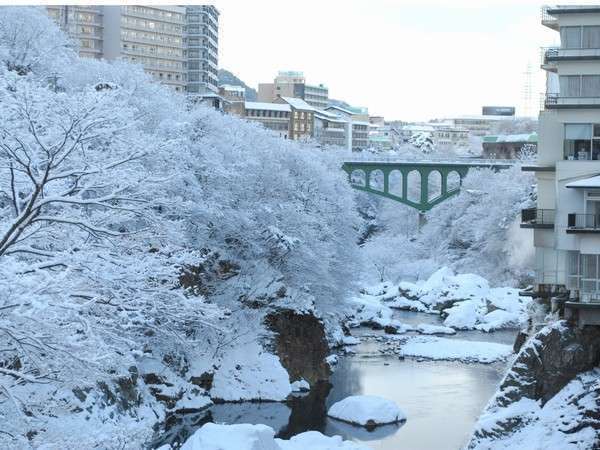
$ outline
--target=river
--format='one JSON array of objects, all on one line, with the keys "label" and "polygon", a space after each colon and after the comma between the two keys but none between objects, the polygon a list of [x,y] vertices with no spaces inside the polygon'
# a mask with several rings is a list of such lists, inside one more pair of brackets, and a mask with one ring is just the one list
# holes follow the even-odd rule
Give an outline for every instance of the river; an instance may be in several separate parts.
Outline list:
[{"label": "river", "polygon": [[[181,441],[203,424],[210,421],[225,423],[263,423],[275,429],[279,437],[286,438],[307,430],[316,430],[328,435],[341,435],[346,439],[361,442],[375,450],[459,450],[467,443],[476,420],[496,389],[506,369],[506,363],[480,364],[445,361],[429,361],[381,354],[380,350],[384,344],[373,337],[383,333],[365,329],[354,329],[353,334],[363,339],[360,345],[352,347],[355,353],[341,356],[329,383],[317,386],[307,394],[284,403],[244,403],[215,405],[206,412],[171,418],[169,432],[152,444]],[[326,418],[327,407],[347,396],[357,394],[377,395],[395,401],[407,415],[407,420],[402,426],[382,426],[371,432]],[[512,344],[516,334],[516,329],[492,333],[472,332],[458,332],[453,338]],[[414,324],[423,323],[440,324],[439,317],[427,314],[398,311],[395,318],[405,323]]]}]

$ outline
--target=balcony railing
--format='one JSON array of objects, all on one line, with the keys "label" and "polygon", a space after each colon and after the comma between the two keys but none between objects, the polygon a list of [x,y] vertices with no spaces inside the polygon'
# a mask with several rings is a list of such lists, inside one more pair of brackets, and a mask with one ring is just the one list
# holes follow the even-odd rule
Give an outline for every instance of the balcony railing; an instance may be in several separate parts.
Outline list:
[{"label": "balcony railing", "polygon": [[549,209],[528,208],[521,211],[521,228],[553,228],[555,220],[555,210]]},{"label": "balcony railing", "polygon": [[562,60],[575,60],[598,59],[600,58],[600,48],[572,48],[550,47],[541,48],[541,65],[548,65],[555,61]]},{"label": "balcony railing", "polygon": [[594,214],[577,214],[573,213],[568,215],[567,232],[575,233],[578,232],[600,232],[600,215]]},{"label": "balcony railing", "polygon": [[549,12],[548,11],[553,8],[549,5],[545,5],[541,7],[541,23],[546,26],[555,30],[558,30],[558,19],[555,17],[549,14]]},{"label": "balcony railing", "polygon": [[573,108],[583,107],[594,108],[600,108],[600,94],[592,96],[568,96],[557,93],[546,93],[545,98],[544,105],[546,109]]}]

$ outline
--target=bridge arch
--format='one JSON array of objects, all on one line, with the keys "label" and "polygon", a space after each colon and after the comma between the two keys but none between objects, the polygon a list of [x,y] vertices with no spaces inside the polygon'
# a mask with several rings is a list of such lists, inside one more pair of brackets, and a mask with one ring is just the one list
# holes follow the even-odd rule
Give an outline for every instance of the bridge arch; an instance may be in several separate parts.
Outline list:
[{"label": "bridge arch", "polygon": [[447,191],[450,192],[459,189],[462,183],[462,176],[456,171],[454,170],[449,172],[446,178],[446,183]]},{"label": "bridge arch", "polygon": [[369,175],[369,179],[368,188],[378,191],[384,191],[384,173],[381,169],[376,169],[369,172],[368,177]]},{"label": "bridge arch", "polygon": [[428,193],[427,200],[430,201],[440,197],[444,194],[442,185],[443,177],[442,173],[438,170],[433,170],[429,172],[427,179],[428,186],[427,193]]},{"label": "bridge arch", "polygon": [[407,181],[407,191],[404,196],[406,198],[410,201],[415,203],[419,203],[421,199],[421,173],[416,169],[412,169],[414,170],[409,171],[406,177]]},{"label": "bridge arch", "polygon": [[354,169],[350,174],[350,183],[353,185],[361,186],[362,187],[366,187],[366,173],[364,170],[360,169]]},{"label": "bridge arch", "polygon": [[402,171],[398,170],[399,169],[395,169],[389,172],[388,179],[389,193],[394,196],[402,198],[404,194],[403,189],[403,176]]}]

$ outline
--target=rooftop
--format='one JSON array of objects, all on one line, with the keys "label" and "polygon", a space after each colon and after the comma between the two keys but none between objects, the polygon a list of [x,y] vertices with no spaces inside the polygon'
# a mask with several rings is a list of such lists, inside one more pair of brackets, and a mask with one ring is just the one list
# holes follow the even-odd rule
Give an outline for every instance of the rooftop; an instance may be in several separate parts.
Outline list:
[{"label": "rooftop", "polygon": [[514,143],[519,142],[534,143],[538,143],[538,138],[537,133],[531,133],[529,134],[523,134],[501,135],[489,135],[483,137],[483,142],[494,143]]},{"label": "rooftop", "polygon": [[600,188],[600,174],[595,176],[589,177],[572,182],[566,184],[566,188]]},{"label": "rooftop", "polygon": [[299,98],[291,97],[281,97],[282,101],[283,100],[295,109],[310,111],[317,111],[317,109],[307,103],[303,100]]},{"label": "rooftop", "polygon": [[600,5],[555,5],[553,6],[547,6],[546,12],[551,15],[575,13],[600,13]]},{"label": "rooftop", "polygon": [[245,102],[245,108],[255,110],[268,110],[279,111],[290,112],[291,110],[290,105],[285,103],[277,103],[255,102]]},{"label": "rooftop", "polygon": [[227,91],[234,91],[241,92],[245,92],[245,88],[243,86],[226,84],[223,84],[219,85],[219,87]]}]

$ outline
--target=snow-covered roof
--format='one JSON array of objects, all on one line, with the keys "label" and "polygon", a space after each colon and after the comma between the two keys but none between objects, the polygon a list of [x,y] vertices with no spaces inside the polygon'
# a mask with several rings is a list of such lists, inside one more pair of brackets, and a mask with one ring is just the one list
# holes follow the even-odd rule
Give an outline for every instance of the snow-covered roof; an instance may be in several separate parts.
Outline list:
[{"label": "snow-covered roof", "polygon": [[434,131],[434,127],[430,125],[422,124],[416,124],[412,125],[406,125],[402,127],[402,130],[407,131],[415,132],[419,131],[432,132]]},{"label": "snow-covered roof", "polygon": [[334,109],[349,115],[355,115],[356,113],[354,112],[339,106],[335,105],[328,105],[326,108],[326,110]]},{"label": "snow-covered roof", "polygon": [[279,111],[290,112],[291,108],[289,104],[283,103],[277,103],[255,102],[245,102],[245,108],[255,110],[268,110]]},{"label": "snow-covered roof", "polygon": [[491,135],[483,137],[483,142],[494,143],[515,143],[524,142],[533,143],[537,143],[538,139],[537,133],[529,133],[525,134],[501,135]]},{"label": "snow-covered roof", "polygon": [[355,125],[363,125],[368,126],[371,124],[367,121],[358,121],[352,120],[352,124]]},{"label": "snow-covered roof", "polygon": [[600,188],[600,175],[594,176],[582,179],[566,184],[566,188]]},{"label": "snow-covered roof", "polygon": [[314,115],[315,113],[315,118],[321,119],[322,120],[326,120],[330,122],[339,123],[347,123],[347,121],[334,114],[330,113],[326,111],[316,109]]},{"label": "snow-covered roof", "polygon": [[226,84],[221,84],[219,87],[227,91],[245,92],[245,88],[243,86]]},{"label": "snow-covered roof", "polygon": [[311,111],[317,111],[317,109],[307,103],[303,100],[299,98],[291,97],[281,97],[282,101],[283,100],[295,109]]}]

